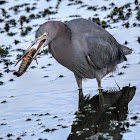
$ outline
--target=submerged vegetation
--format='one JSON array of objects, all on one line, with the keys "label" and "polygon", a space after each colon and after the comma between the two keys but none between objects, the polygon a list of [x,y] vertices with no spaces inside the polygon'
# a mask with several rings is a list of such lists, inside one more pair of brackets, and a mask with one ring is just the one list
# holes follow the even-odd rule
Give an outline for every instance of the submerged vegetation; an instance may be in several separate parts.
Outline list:
[{"label": "submerged vegetation", "polygon": [[140,12],[139,10],[136,17],[138,20],[139,22],[140,20]]},{"label": "submerged vegetation", "polygon": [[140,44],[140,37],[138,37],[138,41]]},{"label": "submerged vegetation", "polygon": [[8,48],[4,48],[0,47],[0,56],[2,57],[6,57],[8,53]]},{"label": "submerged vegetation", "polygon": [[24,36],[28,34],[32,29],[32,27],[31,26],[27,26],[26,29],[21,31],[21,36]]},{"label": "submerged vegetation", "polygon": [[89,18],[89,20],[90,20],[97,23],[97,24],[102,26],[104,28],[110,27],[110,25],[104,20],[102,21],[101,22],[99,18],[91,18],[93,19]]}]

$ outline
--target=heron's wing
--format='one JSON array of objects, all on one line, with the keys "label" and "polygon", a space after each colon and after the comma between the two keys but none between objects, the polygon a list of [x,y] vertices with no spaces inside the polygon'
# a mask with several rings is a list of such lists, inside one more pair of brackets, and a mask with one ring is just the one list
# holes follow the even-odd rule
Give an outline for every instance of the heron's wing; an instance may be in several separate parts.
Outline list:
[{"label": "heron's wing", "polygon": [[113,44],[113,41],[111,44],[107,42],[107,41],[100,38],[95,37],[97,36],[92,35],[88,35],[87,37],[86,35],[86,40],[88,48],[87,61],[88,59],[89,64],[93,66],[95,68],[99,69],[106,68],[108,67],[117,65],[117,64],[122,62],[127,59],[125,58],[127,57],[125,57],[121,48],[115,44]]}]

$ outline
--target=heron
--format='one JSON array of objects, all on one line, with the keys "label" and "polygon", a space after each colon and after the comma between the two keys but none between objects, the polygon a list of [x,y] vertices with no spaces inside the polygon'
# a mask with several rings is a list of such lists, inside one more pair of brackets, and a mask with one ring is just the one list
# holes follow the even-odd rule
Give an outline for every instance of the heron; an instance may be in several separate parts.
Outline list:
[{"label": "heron", "polygon": [[104,77],[111,72],[114,72],[116,69],[118,64],[124,62],[122,61],[127,61],[127,59],[125,55],[129,54],[132,52],[129,48],[119,44],[113,36],[101,26],[89,20],[81,18],[77,19],[74,19],[69,21],[65,23],[58,21],[48,21],[42,24],[37,30],[35,36],[35,40],[31,46],[25,51],[25,55],[34,45],[38,44],[37,51],[33,57],[33,59],[36,59],[37,54],[46,46],[48,46],[49,51],[56,60],[59,63],[73,72],[79,89],[82,89],[82,80],[85,79],[91,79],[95,78],[97,81],[98,85],[98,89],[101,89],[101,81],[103,77]]}]

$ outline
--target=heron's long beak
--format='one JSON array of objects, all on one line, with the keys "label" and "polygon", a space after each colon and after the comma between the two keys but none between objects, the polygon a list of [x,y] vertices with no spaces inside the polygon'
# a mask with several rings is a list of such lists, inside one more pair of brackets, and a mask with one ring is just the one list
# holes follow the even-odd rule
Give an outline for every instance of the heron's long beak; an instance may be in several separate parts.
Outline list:
[{"label": "heron's long beak", "polygon": [[[36,59],[36,57],[39,53],[41,50],[41,48],[42,50],[45,45],[47,41],[47,37],[43,37],[43,35],[41,36],[34,41],[27,49],[20,59],[19,59],[15,65],[15,67],[18,63],[18,62],[22,60],[22,58],[24,58],[26,54],[30,51],[30,49],[34,47],[37,43],[38,45],[37,50],[32,59]],[[46,33],[46,35],[47,35],[47,34]],[[38,43],[39,43],[40,44],[38,44]]]},{"label": "heron's long beak", "polygon": [[37,48],[37,50],[33,57],[33,59],[36,59],[36,57],[39,53],[44,47],[45,45],[45,41],[47,40],[43,39],[45,40],[41,40]]}]

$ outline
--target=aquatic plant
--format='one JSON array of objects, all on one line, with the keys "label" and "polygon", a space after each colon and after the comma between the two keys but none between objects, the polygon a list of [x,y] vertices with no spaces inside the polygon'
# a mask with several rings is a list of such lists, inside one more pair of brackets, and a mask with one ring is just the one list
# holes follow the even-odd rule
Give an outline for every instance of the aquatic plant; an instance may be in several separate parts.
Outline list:
[{"label": "aquatic plant", "polygon": [[9,30],[9,24],[6,23],[4,28],[7,33]]},{"label": "aquatic plant", "polygon": [[28,32],[32,30],[32,27],[31,26],[27,26],[26,29],[21,31],[21,36],[24,36],[28,34]]},{"label": "aquatic plant", "polygon": [[10,32],[6,35],[10,36],[14,36],[16,33]]},{"label": "aquatic plant", "polygon": [[138,37],[138,41],[140,44],[140,37]]},{"label": "aquatic plant", "polygon": [[140,11],[139,12],[138,10],[137,15],[136,17],[138,21],[140,21]]},{"label": "aquatic plant", "polygon": [[1,0],[0,3],[0,5],[5,4],[7,2],[3,0]]},{"label": "aquatic plant", "polygon": [[6,56],[8,53],[8,49],[6,47],[5,49],[1,47],[0,48],[0,56],[2,57],[6,57]]}]

